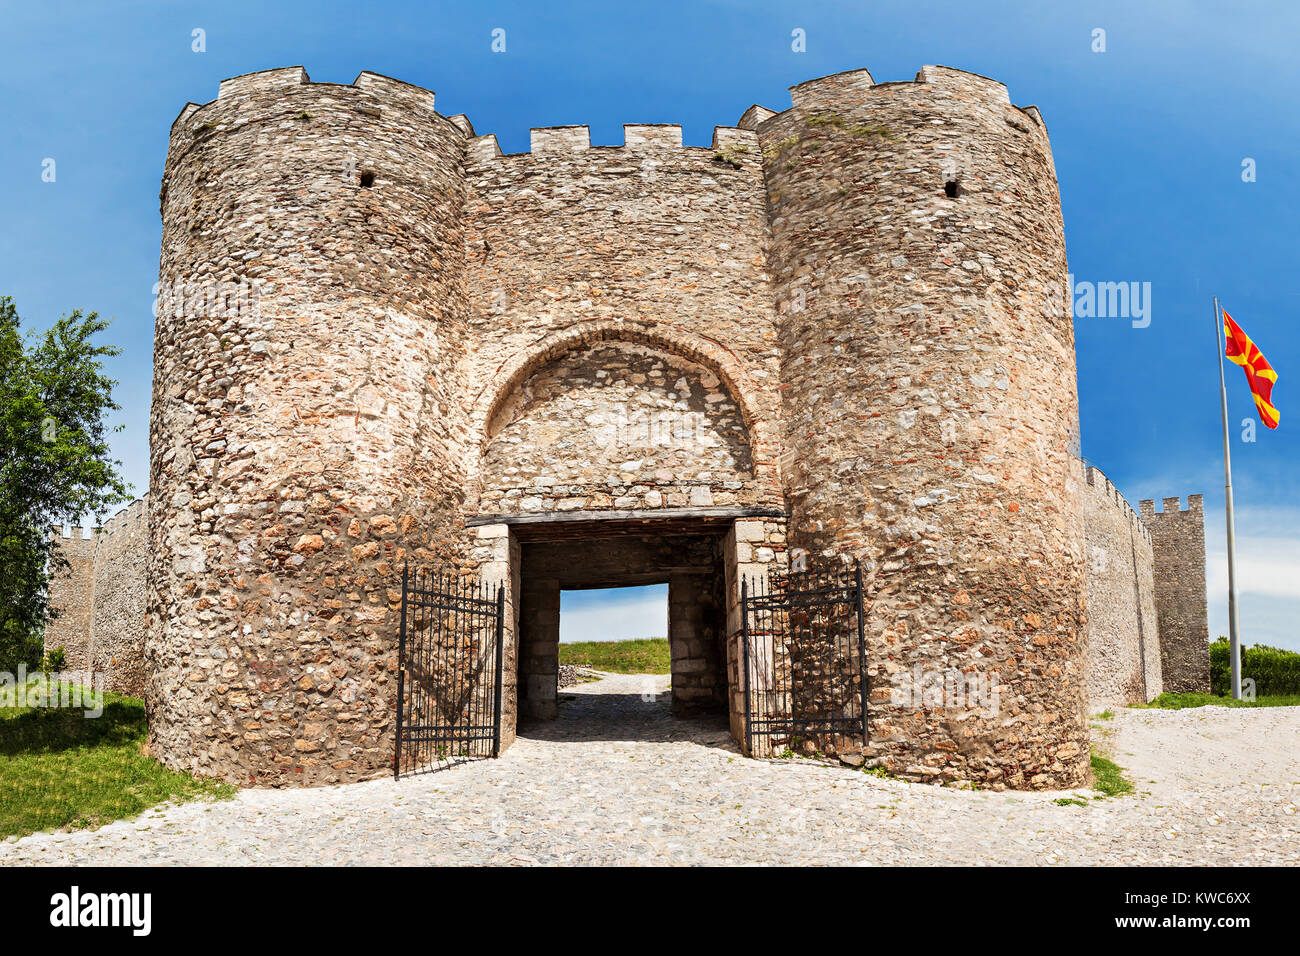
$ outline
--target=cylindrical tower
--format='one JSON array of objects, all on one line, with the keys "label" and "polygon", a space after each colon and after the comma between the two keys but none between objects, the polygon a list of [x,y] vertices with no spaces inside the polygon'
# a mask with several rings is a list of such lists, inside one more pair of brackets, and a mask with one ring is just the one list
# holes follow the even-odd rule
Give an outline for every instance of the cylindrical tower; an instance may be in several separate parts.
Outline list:
[{"label": "cylindrical tower", "polygon": [[352,85],[314,84],[296,66],[226,80],[213,103],[187,106],[173,126],[161,194],[163,227],[151,432],[148,690],[152,750],[167,763],[244,784],[299,785],[349,781],[392,771],[398,594],[393,586],[407,557],[429,560],[452,552],[460,495],[458,443],[463,440],[454,368],[464,345],[463,161],[468,126],[435,113],[433,93],[367,72]]},{"label": "cylindrical tower", "polygon": [[792,88],[793,108],[778,115],[746,114],[762,143],[773,237],[770,258],[777,291],[788,452],[785,476],[791,511],[791,546],[807,550],[811,565],[848,556],[861,559],[867,583],[870,754],[895,774],[913,779],[1025,788],[1068,787],[1086,780],[1089,766],[1083,614],[1082,539],[1078,502],[1076,375],[1071,321],[1063,307],[1067,269],[1058,193],[1048,139],[1037,110],[1012,107],[1003,84],[951,69],[926,66],[913,82],[875,85],[866,70],[825,77]]}]

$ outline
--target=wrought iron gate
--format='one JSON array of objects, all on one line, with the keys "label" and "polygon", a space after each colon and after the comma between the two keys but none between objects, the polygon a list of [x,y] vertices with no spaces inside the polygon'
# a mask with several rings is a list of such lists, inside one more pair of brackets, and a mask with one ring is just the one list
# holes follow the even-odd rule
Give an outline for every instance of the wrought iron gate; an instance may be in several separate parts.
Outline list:
[{"label": "wrought iron gate", "polygon": [[500,755],[502,703],[504,584],[489,585],[466,576],[435,575],[427,570],[403,570],[394,776],[434,769],[456,758]]},{"label": "wrought iron gate", "polygon": [[817,750],[833,753],[867,744],[866,671],[862,574],[859,566],[824,572],[801,572],[742,579],[741,602],[746,751],[753,756],[771,756],[786,748],[797,750],[809,741]]}]

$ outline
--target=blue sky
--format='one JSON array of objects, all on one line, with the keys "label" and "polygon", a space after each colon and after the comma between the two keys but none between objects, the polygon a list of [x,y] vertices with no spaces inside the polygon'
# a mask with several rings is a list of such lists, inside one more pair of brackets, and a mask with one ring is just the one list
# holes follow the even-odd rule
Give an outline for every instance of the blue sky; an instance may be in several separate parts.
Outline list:
[{"label": "blue sky", "polygon": [[667,636],[667,605],[668,585],[654,585],[604,590],[570,590],[561,592],[560,642],[621,640]]},{"label": "blue sky", "polygon": [[[1240,422],[1255,414],[1239,370],[1229,367],[1244,639],[1300,648],[1300,481],[1296,474],[1300,398],[1293,401],[1300,289],[1294,283],[1300,203],[1299,4],[1207,2],[806,3],[668,2],[645,4],[226,2],[17,3],[0,1],[0,111],[5,141],[0,149],[0,294],[13,295],[27,323],[38,328],[76,306],[117,318],[110,337],[126,350],[113,366],[123,407],[115,449],[138,492],[146,489],[152,317],[160,232],[157,195],[170,124],[186,101],[208,102],[222,78],[274,66],[303,64],[314,80],[349,82],[365,68],[436,90],[442,113],[466,112],[480,133],[495,132],[506,152],[527,149],[529,127],[586,122],[596,143],[620,143],[624,122],[680,122],[687,144],[708,145],[714,125],[732,125],[750,103],[787,108],[787,86],[826,73],[867,66],[878,81],[910,79],[922,64],[945,64],[1006,81],[1014,103],[1039,105],[1051,134],[1062,193],[1070,264],[1077,280],[1151,282],[1151,323],[1136,329],[1128,319],[1077,319],[1083,451],[1131,500],[1200,491],[1206,495],[1213,634],[1224,632],[1222,473],[1211,294],[1217,294],[1279,371],[1280,430],[1242,442]],[[618,621],[638,612],[655,634],[655,601],[617,605],[587,594],[583,607],[607,606]],[[490,51],[494,28],[506,30],[506,52]],[[191,50],[194,29],[205,30],[206,53]],[[1242,162],[1254,159],[1256,181],[1242,182]],[[1095,29],[1105,30],[1106,52],[1092,52]],[[806,34],[806,52],[791,50],[795,28]],[[41,181],[45,159],[55,160],[55,182]]]}]

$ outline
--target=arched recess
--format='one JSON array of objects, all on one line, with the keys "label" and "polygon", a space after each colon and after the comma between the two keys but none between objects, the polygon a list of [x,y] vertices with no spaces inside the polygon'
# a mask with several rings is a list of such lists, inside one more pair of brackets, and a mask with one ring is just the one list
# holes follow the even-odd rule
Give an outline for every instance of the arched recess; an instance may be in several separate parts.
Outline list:
[{"label": "arched recess", "polygon": [[499,414],[514,400],[534,375],[576,353],[606,344],[660,354],[671,359],[689,362],[717,378],[720,389],[735,406],[744,425],[752,463],[752,503],[770,506],[782,504],[773,430],[775,395],[767,395],[751,384],[753,378],[731,352],[717,342],[630,323],[607,321],[591,323],[546,337],[525,350],[520,350],[500,365],[481,388],[472,407],[472,432],[478,444],[472,467],[472,502],[479,502],[482,489],[484,456],[495,433]]}]

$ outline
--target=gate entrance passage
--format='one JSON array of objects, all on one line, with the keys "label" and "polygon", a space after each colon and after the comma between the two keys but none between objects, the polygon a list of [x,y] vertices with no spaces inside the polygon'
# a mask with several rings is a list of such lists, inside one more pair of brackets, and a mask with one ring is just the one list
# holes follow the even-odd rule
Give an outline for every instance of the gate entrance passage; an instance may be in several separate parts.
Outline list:
[{"label": "gate entrance passage", "polygon": [[666,584],[668,588],[667,628],[671,659],[671,705],[674,716],[727,712],[726,582],[724,546],[730,523],[698,519],[646,522],[580,521],[515,526],[519,542],[518,702],[520,719],[554,720],[558,713],[558,667],[561,591]]},{"label": "gate entrance passage", "polygon": [[[832,560],[823,572],[789,572],[786,561],[784,515],[723,508],[616,516],[483,517],[469,522],[477,541],[478,575],[413,575],[403,583],[396,764],[402,774],[452,757],[499,756],[515,739],[519,723],[558,719],[561,591],[668,585],[669,696],[673,718],[725,717],[732,737],[746,755],[764,757],[795,749],[833,754],[866,747],[868,730],[863,578],[859,567]],[[626,679],[614,693],[628,693]],[[653,694],[665,690],[659,676]]]},{"label": "gate entrance passage", "polygon": [[453,756],[500,755],[515,739],[519,723],[559,718],[559,653],[561,592],[667,584],[671,714],[675,717],[725,716],[732,738],[749,756],[768,756],[795,748],[832,753],[864,749],[868,731],[863,579],[860,569],[835,560],[822,572],[789,572],[786,561],[785,518],[779,513],[723,508],[612,516],[483,517],[469,522],[477,541],[478,576],[462,572],[452,577],[421,574],[404,579],[399,677],[397,768],[404,773]]}]

